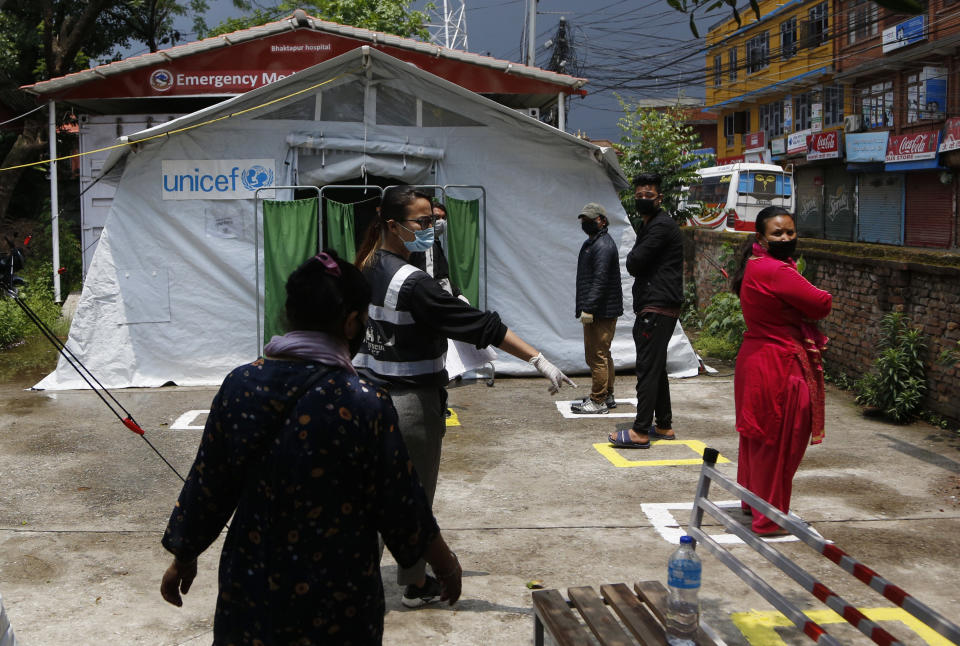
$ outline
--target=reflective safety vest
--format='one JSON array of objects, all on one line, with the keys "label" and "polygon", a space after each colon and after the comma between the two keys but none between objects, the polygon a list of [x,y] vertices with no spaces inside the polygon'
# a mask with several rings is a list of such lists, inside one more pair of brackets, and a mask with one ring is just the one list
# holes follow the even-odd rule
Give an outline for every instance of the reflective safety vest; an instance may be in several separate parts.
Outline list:
[{"label": "reflective safety vest", "polygon": [[445,364],[447,339],[417,324],[409,308],[409,301],[413,285],[421,280],[430,279],[429,275],[391,253],[378,250],[370,270],[365,270],[364,274],[371,286],[371,302],[368,308],[368,321],[364,341],[353,362],[358,369],[370,373],[378,381],[400,386],[445,386],[448,380]]}]

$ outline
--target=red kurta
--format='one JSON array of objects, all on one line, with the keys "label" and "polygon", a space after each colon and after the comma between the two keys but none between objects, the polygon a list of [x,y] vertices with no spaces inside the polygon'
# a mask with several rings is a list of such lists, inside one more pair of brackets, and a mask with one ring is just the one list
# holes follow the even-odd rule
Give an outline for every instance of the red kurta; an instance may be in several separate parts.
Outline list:
[{"label": "red kurta", "polygon": [[[803,457],[808,442],[817,443],[822,440],[824,415],[823,380],[819,351],[827,340],[806,319],[822,319],[830,313],[832,296],[827,292],[816,288],[797,272],[794,264],[772,258],[758,245],[754,243],[754,258],[748,260],[740,293],[741,305],[747,328],[736,362],[735,385],[736,427],[740,435],[737,482],[784,512],[789,510],[793,478]],[[758,535],[775,531],[780,527],[754,509],[752,527]]]}]

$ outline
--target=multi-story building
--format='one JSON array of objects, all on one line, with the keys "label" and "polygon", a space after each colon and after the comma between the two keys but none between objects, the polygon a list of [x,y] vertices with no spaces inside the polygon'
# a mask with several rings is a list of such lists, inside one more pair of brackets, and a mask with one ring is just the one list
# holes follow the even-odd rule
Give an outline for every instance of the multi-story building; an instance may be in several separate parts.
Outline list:
[{"label": "multi-story building", "polygon": [[770,161],[794,169],[798,227],[804,235],[846,240],[941,247],[957,246],[957,189],[953,169],[960,167],[960,119],[948,118],[960,112],[960,94],[956,81],[960,66],[960,3],[955,0],[921,0],[925,11],[917,16],[894,14],[867,0],[793,0],[781,5],[769,0],[760,2],[761,19],[746,11],[742,26],[730,19],[712,26],[707,36],[706,105],[718,114],[718,161]]}]

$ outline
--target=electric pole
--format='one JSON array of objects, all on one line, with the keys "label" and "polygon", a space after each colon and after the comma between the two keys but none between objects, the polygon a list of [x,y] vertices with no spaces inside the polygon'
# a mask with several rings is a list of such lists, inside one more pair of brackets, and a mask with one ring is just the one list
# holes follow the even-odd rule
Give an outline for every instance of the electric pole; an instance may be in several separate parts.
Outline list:
[{"label": "electric pole", "polygon": [[531,66],[536,66],[536,60],[535,56],[536,48],[536,9],[538,0],[527,0],[528,6],[527,24],[528,30],[527,42],[526,65]]}]

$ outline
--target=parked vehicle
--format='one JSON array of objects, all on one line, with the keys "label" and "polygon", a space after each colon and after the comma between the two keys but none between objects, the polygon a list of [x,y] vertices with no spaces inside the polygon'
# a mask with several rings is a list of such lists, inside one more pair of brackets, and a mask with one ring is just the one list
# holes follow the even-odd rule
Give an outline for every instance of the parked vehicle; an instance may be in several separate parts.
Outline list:
[{"label": "parked vehicle", "polygon": [[699,227],[732,231],[753,231],[758,212],[769,205],[781,206],[792,213],[796,212],[792,173],[777,165],[756,163],[736,163],[727,165],[703,168],[696,171],[702,181],[685,189],[685,194],[680,206],[688,210],[694,225]]}]

